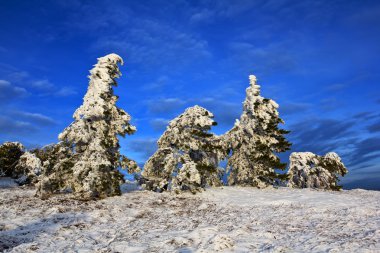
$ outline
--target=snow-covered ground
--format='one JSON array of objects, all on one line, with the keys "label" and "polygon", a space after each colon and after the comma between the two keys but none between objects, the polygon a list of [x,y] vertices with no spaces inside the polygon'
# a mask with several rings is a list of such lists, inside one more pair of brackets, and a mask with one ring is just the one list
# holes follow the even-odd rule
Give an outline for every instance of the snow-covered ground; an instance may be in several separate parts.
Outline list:
[{"label": "snow-covered ground", "polygon": [[131,185],[124,187],[125,192],[122,196],[109,198],[99,201],[91,201],[83,202],[71,199],[69,195],[60,195],[44,201],[34,197],[34,188],[0,188],[0,250],[15,252],[215,252],[219,251],[228,252],[380,252],[380,192],[361,190],[354,190],[338,192],[326,192],[305,189],[301,190],[284,188],[259,190],[251,188],[226,187],[210,189],[198,195],[184,194],[180,195],[139,191]]}]

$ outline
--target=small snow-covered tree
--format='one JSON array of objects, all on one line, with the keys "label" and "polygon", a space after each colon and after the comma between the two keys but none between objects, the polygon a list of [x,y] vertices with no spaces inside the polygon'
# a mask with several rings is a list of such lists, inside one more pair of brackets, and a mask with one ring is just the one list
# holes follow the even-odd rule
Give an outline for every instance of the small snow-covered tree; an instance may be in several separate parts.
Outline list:
[{"label": "small snow-covered tree", "polygon": [[114,95],[113,87],[118,85],[115,79],[121,75],[119,70],[118,63],[123,64],[122,58],[115,54],[110,54],[98,59],[97,63],[90,72],[88,89],[82,104],[73,115],[74,121],[58,136],[62,143],[56,147],[55,154],[52,159],[56,159],[62,154],[66,154],[54,162],[47,161],[43,163],[51,163],[48,170],[44,170],[45,178],[41,181],[37,193],[40,197],[45,197],[52,193],[62,191],[73,191],[83,198],[101,198],[120,194],[120,185],[123,181],[123,175],[118,171],[119,167],[128,168],[130,173],[137,172],[138,167],[135,162],[120,154],[119,150],[120,146],[118,138],[119,135],[123,137],[127,134],[133,134],[137,129],[129,123],[131,118],[129,114],[116,106],[118,96]]},{"label": "small snow-covered tree", "polygon": [[25,152],[19,159],[16,166],[15,167],[15,174],[17,174],[17,179],[15,180],[18,184],[22,185],[27,184],[33,184],[37,183],[38,179],[38,176],[41,174],[42,166],[41,160],[34,155],[34,154],[29,152]]},{"label": "small snow-covered tree", "polygon": [[29,184],[34,184],[36,183],[41,172],[42,166],[40,159],[33,154],[29,152],[25,152],[25,147],[21,143],[17,142],[6,142],[0,146],[0,176],[4,176],[11,177],[20,185]]},{"label": "small snow-covered tree", "polygon": [[314,188],[332,190],[340,190],[341,186],[338,185],[339,180],[338,175],[344,176],[348,172],[347,169],[342,162],[340,157],[336,153],[332,152],[327,153],[325,156],[319,156],[310,152],[293,152],[290,156],[290,161],[288,175],[289,177],[288,186],[294,188]]},{"label": "small snow-covered tree", "polygon": [[280,158],[275,154],[289,150],[291,145],[284,136],[288,131],[279,128],[279,124],[284,122],[279,116],[278,109],[278,105],[275,101],[265,98],[260,95],[260,88],[254,75],[249,75],[250,85],[246,90],[246,98],[243,105],[243,112],[239,120],[237,120],[233,128],[223,136],[226,145],[230,150],[230,154],[228,158],[227,168],[230,173],[228,180],[230,185],[254,186],[260,188],[273,184],[276,179],[282,177],[274,169],[285,169],[286,164],[280,162]]},{"label": "small snow-covered tree", "polygon": [[18,177],[17,173],[15,171],[15,167],[21,156],[24,154],[25,150],[24,146],[21,143],[17,142],[6,142],[1,145],[0,146],[0,176],[13,177]]},{"label": "small snow-covered tree", "polygon": [[218,165],[219,160],[222,155],[222,149],[215,135],[209,132],[211,126],[216,125],[213,114],[207,110],[199,106],[195,106],[187,109],[183,114],[172,120],[164,133],[157,142],[158,146],[158,150],[149,158],[145,165],[142,173],[143,181],[143,185],[146,189],[158,191],[169,190],[182,191],[187,190],[195,192],[206,186],[218,186],[222,184],[221,177],[222,172]]}]

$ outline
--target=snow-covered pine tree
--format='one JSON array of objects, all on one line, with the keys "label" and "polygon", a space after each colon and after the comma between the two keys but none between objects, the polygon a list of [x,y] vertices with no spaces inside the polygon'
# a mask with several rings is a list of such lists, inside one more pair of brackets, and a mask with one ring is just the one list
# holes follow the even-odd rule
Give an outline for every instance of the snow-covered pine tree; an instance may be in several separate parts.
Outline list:
[{"label": "snow-covered pine tree", "polygon": [[235,185],[252,186],[260,188],[273,184],[276,178],[282,178],[274,169],[285,170],[286,163],[281,163],[280,158],[275,154],[289,150],[291,145],[284,136],[288,131],[279,128],[279,124],[284,122],[279,116],[278,109],[278,105],[275,101],[265,98],[260,95],[260,88],[254,75],[249,75],[250,85],[246,90],[246,98],[243,105],[243,112],[239,120],[237,120],[233,128],[223,136],[226,145],[230,150],[227,164],[227,168],[230,173],[228,180],[229,185]]},{"label": "snow-covered pine tree", "polygon": [[340,190],[341,186],[338,185],[339,180],[338,175],[344,176],[348,171],[341,160],[341,159],[336,153],[332,152],[327,153],[325,156],[319,156],[310,152],[293,152],[290,156],[290,161],[288,174],[289,176],[288,186],[294,188],[314,188],[332,190]]},{"label": "snow-covered pine tree", "polygon": [[30,151],[37,156],[41,160],[42,164],[42,172],[40,178],[40,180],[37,185],[37,191],[36,195],[44,199],[54,193],[62,192],[67,191],[73,191],[70,185],[73,178],[73,167],[75,162],[78,161],[80,154],[75,154],[72,147],[70,143],[60,142],[56,144],[51,144],[41,148]]},{"label": "snow-covered pine tree", "polygon": [[55,192],[64,191],[72,191],[82,198],[102,198],[120,194],[120,185],[123,181],[123,175],[118,171],[118,167],[127,167],[130,173],[136,172],[139,168],[135,162],[120,154],[119,150],[120,146],[118,138],[119,135],[123,137],[127,134],[133,134],[137,129],[129,123],[131,118],[129,114],[115,105],[119,96],[114,95],[113,86],[117,86],[116,80],[121,74],[117,63],[123,64],[122,58],[115,54],[110,54],[98,59],[97,63],[90,72],[88,89],[82,104],[75,112],[73,116],[74,120],[59,136],[61,142],[53,151],[52,162],[46,160],[44,164],[50,164],[48,169],[44,170],[44,178],[39,185],[37,193],[40,197],[45,197]]},{"label": "snow-covered pine tree", "polygon": [[25,152],[25,147],[21,143],[17,142],[4,142],[0,147],[0,176],[12,177],[15,181],[17,183],[21,185],[28,184],[34,184],[36,183],[41,172],[42,167],[40,159],[33,154],[29,152]]},{"label": "snow-covered pine tree", "polygon": [[15,181],[20,185],[30,184],[34,184],[38,182],[39,176],[41,174],[42,166],[41,160],[32,153],[28,152],[25,152],[19,159],[15,167],[15,174],[17,175],[17,179]]},{"label": "snow-covered pine tree", "polygon": [[219,159],[223,154],[223,150],[214,134],[208,132],[216,123],[213,119],[213,114],[207,110],[199,106],[189,107],[184,113],[172,120],[164,133],[157,142],[158,146],[158,150],[152,155],[146,163],[142,172],[143,182],[143,186],[147,189],[157,191],[171,190],[180,191],[188,190],[194,193],[195,192],[206,186],[220,186],[222,183],[221,178],[222,172],[218,165]]}]

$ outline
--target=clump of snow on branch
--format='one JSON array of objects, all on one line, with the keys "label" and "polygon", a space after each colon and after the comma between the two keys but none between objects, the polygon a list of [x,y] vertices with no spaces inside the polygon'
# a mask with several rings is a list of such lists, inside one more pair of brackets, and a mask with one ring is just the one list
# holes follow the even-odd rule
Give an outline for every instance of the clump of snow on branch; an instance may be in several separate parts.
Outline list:
[{"label": "clump of snow on branch", "polygon": [[344,176],[348,171],[337,154],[333,152],[328,153],[324,156],[319,156],[310,152],[293,152],[290,156],[290,162],[288,174],[289,176],[288,186],[295,188],[314,188],[332,190],[338,190],[342,187],[337,184],[339,180],[338,175]]},{"label": "clump of snow on branch", "polygon": [[129,123],[131,118],[129,114],[116,106],[117,98],[113,91],[113,87],[117,85],[116,78],[120,77],[118,63],[123,64],[122,58],[115,54],[110,54],[98,59],[97,63],[90,72],[88,89],[82,104],[73,115],[74,121],[58,136],[62,143],[58,145],[55,156],[59,156],[59,152],[65,154],[62,159],[53,159],[56,161],[46,161],[50,168],[45,174],[45,178],[39,186],[38,195],[44,197],[58,191],[72,191],[84,198],[101,198],[120,194],[120,185],[123,181],[123,175],[118,171],[118,167],[123,167],[128,169],[130,173],[137,172],[139,168],[135,162],[120,154],[118,135],[123,137],[128,134],[133,134],[137,129]]},{"label": "clump of snow on branch", "polygon": [[197,164],[192,161],[190,161],[183,164],[177,175],[173,180],[172,183],[174,192],[175,191],[177,191],[188,190],[192,192],[196,192],[201,185],[202,183],[202,177],[200,173],[197,168]]},{"label": "clump of snow on branch", "polygon": [[279,176],[274,169],[285,169],[286,164],[282,163],[276,154],[290,149],[291,144],[283,136],[289,132],[279,128],[278,125],[285,123],[279,116],[278,109],[278,105],[275,101],[265,98],[260,95],[260,85],[257,84],[257,78],[253,75],[249,75],[250,85],[246,90],[246,98],[243,104],[243,112],[239,120],[237,120],[234,127],[223,136],[225,146],[229,149],[231,154],[228,158],[227,166],[230,173],[228,181],[230,185],[236,185],[253,186],[261,188],[272,185]]},{"label": "clump of snow on branch", "polygon": [[220,157],[222,157],[222,149],[215,135],[209,132],[212,126],[216,125],[213,114],[207,110],[199,106],[189,107],[183,114],[172,120],[164,133],[158,141],[158,149],[149,159],[146,163],[142,174],[143,178],[143,185],[146,189],[158,191],[170,190],[181,191],[187,190],[194,192],[207,186],[218,186],[222,184],[221,177],[222,172],[218,165]]}]

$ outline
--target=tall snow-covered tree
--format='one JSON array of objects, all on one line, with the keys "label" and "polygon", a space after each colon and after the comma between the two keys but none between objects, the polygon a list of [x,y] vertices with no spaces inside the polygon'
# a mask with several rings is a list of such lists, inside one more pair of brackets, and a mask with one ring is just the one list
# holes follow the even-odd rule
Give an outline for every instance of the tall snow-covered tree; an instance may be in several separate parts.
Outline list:
[{"label": "tall snow-covered tree", "polygon": [[[123,181],[123,175],[118,171],[118,167],[128,168],[130,173],[138,171],[138,167],[135,162],[120,154],[118,135],[123,137],[127,134],[133,134],[137,129],[129,123],[131,118],[129,114],[116,106],[118,96],[114,95],[113,87],[118,85],[116,80],[121,74],[117,63],[123,64],[122,58],[115,54],[110,54],[98,59],[97,63],[90,72],[88,89],[82,104],[73,115],[74,120],[58,137],[63,142],[53,149],[53,161],[44,172],[44,177],[39,186],[37,194],[44,198],[54,192],[65,191],[73,191],[83,198],[101,198],[120,194],[120,185]],[[60,160],[56,158],[63,154]],[[50,161],[44,161],[49,165]]]},{"label": "tall snow-covered tree", "polygon": [[288,186],[294,188],[314,188],[332,190],[340,190],[342,186],[338,185],[339,179],[338,175],[344,176],[348,171],[341,160],[337,153],[331,152],[328,153],[324,156],[319,156],[310,152],[293,152],[290,156],[289,160],[290,160],[288,175],[289,177]]},{"label": "tall snow-covered tree", "polygon": [[158,150],[152,155],[146,163],[142,173],[143,181],[143,186],[147,189],[158,191],[168,190],[183,191],[187,190],[195,192],[206,186],[218,186],[222,184],[221,177],[222,171],[218,166],[219,160],[223,153],[223,150],[214,134],[208,132],[216,123],[213,119],[213,114],[207,110],[199,106],[189,107],[184,113],[172,120],[164,133],[157,142],[158,146]]},{"label": "tall snow-covered tree", "polygon": [[273,184],[276,179],[281,177],[274,169],[285,169],[286,164],[281,162],[277,154],[289,150],[291,145],[284,136],[288,131],[279,128],[279,124],[285,123],[279,116],[278,109],[278,105],[275,101],[265,98],[260,95],[260,88],[254,75],[249,75],[250,85],[246,90],[246,98],[243,104],[243,111],[239,121],[238,119],[233,128],[223,136],[226,144],[230,150],[227,165],[228,170],[230,173],[228,180],[230,185],[254,186],[260,188]]}]

